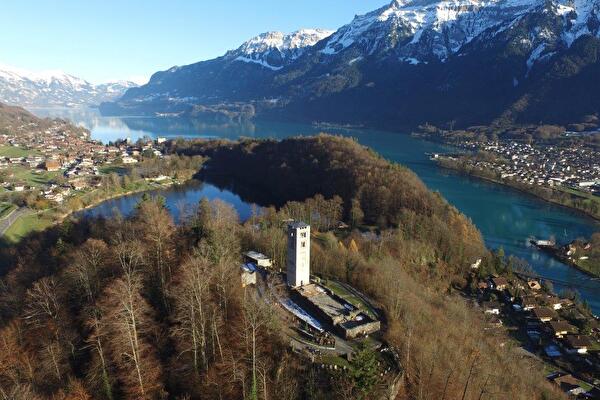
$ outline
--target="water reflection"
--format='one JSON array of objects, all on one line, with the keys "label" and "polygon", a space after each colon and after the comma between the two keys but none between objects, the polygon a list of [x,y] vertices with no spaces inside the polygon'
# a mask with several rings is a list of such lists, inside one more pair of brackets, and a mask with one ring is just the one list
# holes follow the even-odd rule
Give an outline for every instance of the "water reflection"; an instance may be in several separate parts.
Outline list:
[{"label": "water reflection", "polygon": [[[413,170],[430,189],[440,192],[448,201],[473,220],[484,236],[487,245],[491,248],[503,247],[507,253],[528,261],[539,274],[567,282],[572,286],[577,286],[583,297],[588,300],[596,312],[600,314],[600,283],[574,269],[559,263],[528,245],[528,237],[547,238],[552,235],[564,242],[580,237],[589,237],[594,231],[600,231],[600,225],[584,215],[562,207],[551,204],[509,188],[441,169],[429,160],[426,154],[447,151],[448,147],[415,139],[409,135],[365,129],[327,128],[327,132],[356,138],[361,143],[370,147],[388,159],[405,165]],[[243,136],[267,138],[281,138],[298,135],[313,135],[322,131],[319,127],[301,124],[260,121],[243,124],[216,124],[199,120],[168,118],[134,117],[102,117],[94,110],[34,110],[39,116],[62,116],[90,129],[94,138],[105,142],[125,137],[136,139],[143,136],[158,137],[214,137],[234,139]],[[214,186],[206,191],[228,201],[232,199],[240,207],[250,207],[229,191],[215,192]],[[184,194],[179,200],[196,202],[201,196],[193,189],[188,199]],[[558,291],[566,285],[554,285]]]},{"label": "water reflection", "polygon": [[[216,199],[220,199],[234,206],[242,220],[248,219],[251,215],[252,209],[252,205],[241,200],[239,196],[225,189],[220,189],[215,186],[197,181],[193,181],[187,184],[166,189],[147,192],[151,196],[160,196],[164,197],[166,205],[176,222],[181,222],[198,203],[201,199],[205,197],[211,200]],[[117,213],[124,216],[130,216],[135,210],[135,208],[142,198],[143,192],[108,200],[92,208],[80,212],[75,215],[79,216],[94,217],[109,217],[113,216]]]}]

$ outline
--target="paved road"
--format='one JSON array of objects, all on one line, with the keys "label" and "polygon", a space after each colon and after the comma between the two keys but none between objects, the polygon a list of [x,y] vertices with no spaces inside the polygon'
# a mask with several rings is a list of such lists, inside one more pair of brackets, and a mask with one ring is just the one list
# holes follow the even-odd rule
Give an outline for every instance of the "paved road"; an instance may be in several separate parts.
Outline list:
[{"label": "paved road", "polygon": [[0,236],[3,236],[10,227],[18,218],[31,212],[31,210],[25,207],[21,207],[10,214],[5,218],[0,221]]}]

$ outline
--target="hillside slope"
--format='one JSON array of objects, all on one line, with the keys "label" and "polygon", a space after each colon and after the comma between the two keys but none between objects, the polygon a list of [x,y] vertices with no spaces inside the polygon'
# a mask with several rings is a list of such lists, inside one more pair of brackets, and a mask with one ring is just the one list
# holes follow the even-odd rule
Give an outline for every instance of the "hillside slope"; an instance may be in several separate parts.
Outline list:
[{"label": "hillside slope", "polygon": [[[278,261],[286,259],[287,243],[283,222],[295,217],[316,219],[325,214],[339,215],[335,197],[328,201],[317,194],[313,198],[265,210],[241,225],[233,208],[221,201],[202,200],[177,227],[160,199],[143,198],[131,217],[67,222],[0,252],[0,260],[5,269],[0,281],[0,391],[10,400],[203,399],[347,399],[384,400],[390,383],[390,372],[381,361],[386,354],[354,342],[351,361],[324,351],[304,352],[291,348],[288,333],[294,321],[271,295],[282,289],[272,271],[267,285],[241,287],[239,272],[243,251],[262,250]],[[390,221],[380,221],[381,230],[344,232],[314,229],[311,244],[311,272],[351,284],[375,299],[385,317],[384,338],[369,338],[366,343],[384,340],[388,356],[400,362],[403,372],[398,399],[439,398],[475,400],[496,392],[495,399],[550,400],[565,398],[545,381],[540,362],[523,354],[502,331],[490,330],[481,313],[453,291],[465,281],[466,261],[475,255],[486,256],[479,234],[469,221],[435,194],[428,191],[408,169],[392,165],[351,140],[327,136],[313,138],[293,138],[282,142],[266,141],[170,143],[172,151],[211,153],[213,167],[236,157],[255,172],[272,171],[273,175],[255,176],[249,183],[264,179],[266,185],[282,185],[282,190],[313,179],[308,187],[289,193],[290,198],[348,186],[339,196],[352,195],[353,224],[358,221],[357,199],[365,211],[365,224],[372,220],[368,192],[357,198],[355,190],[369,191],[387,181],[389,189],[376,190],[379,200],[390,205],[380,210]],[[361,166],[382,178],[373,184],[359,174]]]}]

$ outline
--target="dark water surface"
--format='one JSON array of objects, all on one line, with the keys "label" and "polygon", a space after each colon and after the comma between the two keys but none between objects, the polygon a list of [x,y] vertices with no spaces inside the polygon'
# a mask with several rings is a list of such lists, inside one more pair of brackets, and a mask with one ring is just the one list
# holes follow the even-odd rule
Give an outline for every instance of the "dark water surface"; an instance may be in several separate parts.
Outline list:
[{"label": "dark water surface", "polygon": [[[302,124],[259,122],[244,124],[212,124],[196,120],[142,117],[101,117],[93,110],[32,110],[40,116],[64,117],[91,130],[93,138],[106,142],[129,136],[134,140],[140,137],[214,137],[235,139],[241,136],[267,138],[283,138],[296,135],[312,135],[321,131],[355,137],[359,142],[370,147],[388,159],[405,165],[414,171],[430,189],[440,192],[448,201],[473,220],[484,236],[487,245],[491,248],[503,247],[505,252],[528,261],[537,273],[543,276],[569,283],[564,285],[555,284],[555,291],[567,287],[576,288],[590,304],[596,313],[600,315],[600,282],[547,256],[527,244],[530,237],[545,238],[554,235],[559,242],[566,242],[579,237],[588,237],[593,233],[600,230],[600,225],[590,218],[571,210],[550,204],[510,188],[468,177],[438,168],[425,153],[442,152],[448,149],[441,145],[416,139],[406,134],[363,129],[324,129]],[[235,205],[242,217],[248,217],[251,208],[236,195],[207,184],[194,184],[187,187],[171,189],[161,192],[177,219],[182,203],[196,203],[201,197],[220,198]],[[85,212],[91,215],[108,214],[116,207],[124,214],[129,214],[141,195],[135,195],[109,201]]]}]

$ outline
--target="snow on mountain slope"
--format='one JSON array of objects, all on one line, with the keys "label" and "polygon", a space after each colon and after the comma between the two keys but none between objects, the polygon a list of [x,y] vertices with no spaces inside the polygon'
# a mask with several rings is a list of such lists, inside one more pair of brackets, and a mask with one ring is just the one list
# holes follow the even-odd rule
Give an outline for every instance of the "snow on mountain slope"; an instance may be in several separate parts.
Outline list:
[{"label": "snow on mountain slope", "polygon": [[[199,105],[229,107],[252,106],[256,113],[297,116],[319,120],[355,118],[357,123],[381,115],[408,124],[419,124],[433,117],[446,121],[455,114],[472,123],[488,122],[510,109],[507,118],[530,118],[524,104],[535,95],[536,104],[546,104],[543,93],[561,87],[559,76],[568,78],[584,92],[595,78],[595,39],[584,35],[600,36],[600,0],[394,0],[386,6],[359,16],[333,33],[327,31],[305,30],[286,35],[278,32],[265,33],[250,40],[221,57],[155,73],[147,85],[130,90],[116,102],[105,104],[104,109],[108,114],[185,113]],[[579,107],[564,111],[559,103],[551,109],[560,111],[560,118],[538,106],[534,121],[577,118]],[[361,117],[354,106],[365,99],[369,99]],[[431,103],[437,103],[441,109],[434,112],[429,109]],[[591,103],[585,112],[593,115],[596,106]],[[452,96],[465,99],[457,103]],[[495,100],[490,104],[487,93]],[[277,99],[268,104],[264,99]]]},{"label": "snow on mountain slope", "polygon": [[104,101],[108,101],[118,98],[129,88],[137,85],[133,83],[124,81],[107,83],[95,85],[84,80],[60,71],[31,72],[0,65],[0,101],[9,104],[34,107],[64,107],[99,104]]},{"label": "snow on mountain slope", "polygon": [[563,39],[569,47],[575,39],[585,34],[590,34],[598,37],[600,24],[599,20],[600,10],[600,2],[587,0],[560,0],[555,3],[555,12],[564,17],[566,22],[570,27],[563,35]]},{"label": "snow on mountain slope", "polygon": [[248,63],[254,63],[272,70],[279,70],[302,55],[308,47],[314,46],[313,45],[331,35],[333,31],[318,29],[304,29],[288,34],[280,32],[268,32],[257,36],[245,42],[237,49],[226,54],[225,58]]},{"label": "snow on mountain slope", "polygon": [[343,27],[331,37],[322,53],[331,55],[336,54],[352,46],[363,46],[369,55],[381,51],[396,50],[399,57],[407,59],[416,59],[422,62],[427,61],[434,57],[442,61],[489,28],[509,24],[539,4],[539,0],[459,0],[439,1],[417,0],[408,1],[394,0],[391,4],[367,14],[357,17],[349,24]]},{"label": "snow on mountain slope", "polygon": [[[597,27],[594,33],[589,27],[598,26],[598,16],[600,12],[597,0],[554,0],[549,2],[541,0],[395,0],[388,5],[367,14],[358,16],[349,24],[341,28],[331,36],[321,53],[332,56],[351,48],[358,49],[367,55],[381,54],[398,57],[402,61],[414,64],[432,61],[445,61],[451,56],[459,52],[463,47],[485,32],[499,33],[508,29],[525,16],[532,13],[550,11],[564,19],[563,32],[532,32],[530,40],[543,39],[543,34],[558,35],[568,47],[575,39],[584,34],[597,34]],[[538,43],[530,49],[540,51]]]}]

